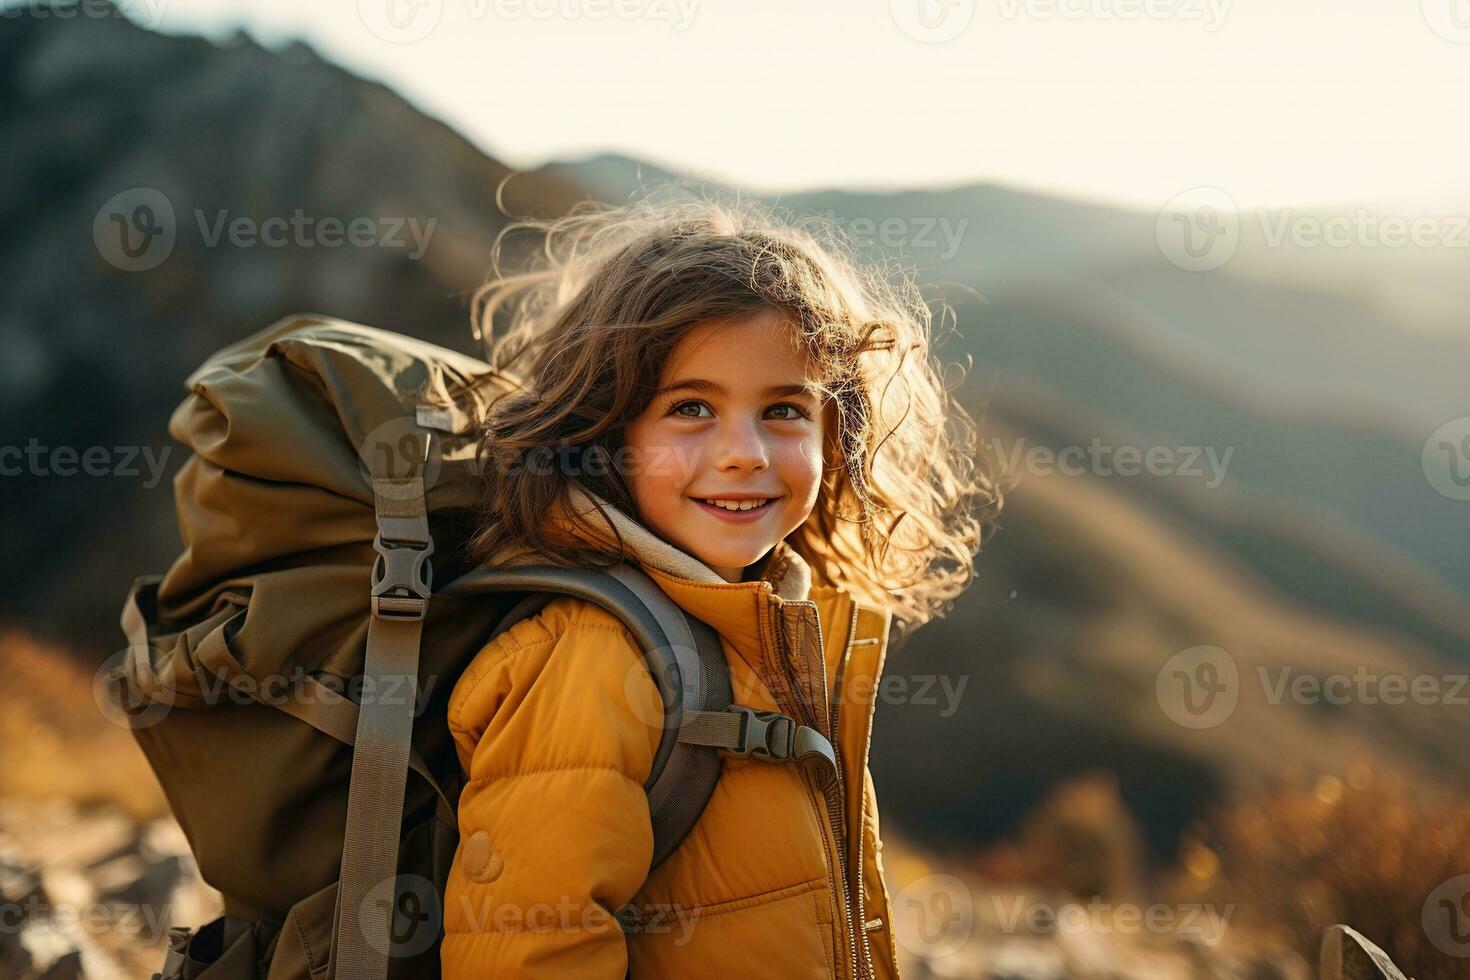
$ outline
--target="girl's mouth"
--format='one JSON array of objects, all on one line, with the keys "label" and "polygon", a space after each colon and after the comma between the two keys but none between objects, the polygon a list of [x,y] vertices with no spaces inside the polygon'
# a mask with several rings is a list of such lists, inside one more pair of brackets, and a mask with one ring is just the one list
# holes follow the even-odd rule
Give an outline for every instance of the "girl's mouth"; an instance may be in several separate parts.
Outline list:
[{"label": "girl's mouth", "polygon": [[689,498],[702,510],[714,517],[729,523],[742,524],[754,522],[773,510],[775,503],[782,498],[775,497],[769,499],[761,505],[742,510],[734,510],[710,504],[699,498]]}]

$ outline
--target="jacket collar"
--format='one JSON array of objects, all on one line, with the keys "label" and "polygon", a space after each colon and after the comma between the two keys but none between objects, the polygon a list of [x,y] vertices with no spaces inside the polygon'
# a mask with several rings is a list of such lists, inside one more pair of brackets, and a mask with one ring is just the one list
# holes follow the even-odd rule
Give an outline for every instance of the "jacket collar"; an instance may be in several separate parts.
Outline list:
[{"label": "jacket collar", "polygon": [[[759,663],[763,612],[771,605],[784,602],[813,600],[815,594],[839,591],[830,587],[813,588],[811,566],[786,540],[779,541],[757,565],[753,580],[729,583],[698,558],[657,536],[621,509],[596,494],[573,485],[571,492],[572,505],[591,529],[575,529],[559,506],[547,515],[550,528],[572,538],[571,544],[587,540],[589,534],[611,549],[616,544],[608,523],[620,534],[631,558],[676,604],[726,638],[748,662]],[[497,567],[536,563],[544,559],[529,549],[513,546],[496,553],[485,564]]]}]

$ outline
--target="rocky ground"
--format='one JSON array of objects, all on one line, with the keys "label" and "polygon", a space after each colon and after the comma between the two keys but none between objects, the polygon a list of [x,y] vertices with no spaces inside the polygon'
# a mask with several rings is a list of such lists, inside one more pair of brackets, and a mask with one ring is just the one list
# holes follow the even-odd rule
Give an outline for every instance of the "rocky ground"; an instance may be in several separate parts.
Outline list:
[{"label": "rocky ground", "polygon": [[219,913],[219,895],[200,880],[179,825],[167,818],[138,823],[117,807],[82,808],[65,801],[38,802],[0,798],[0,977],[16,980],[130,980],[149,977],[161,964],[170,925],[201,923]]},{"label": "rocky ground", "polygon": [[[146,980],[161,964],[169,926],[199,924],[219,913],[219,894],[200,880],[178,824],[165,817],[139,823],[115,806],[86,807],[63,801],[39,802],[0,798],[0,976],[9,980],[135,980]],[[1245,951],[1216,913],[1178,907],[1079,902],[942,874],[897,841],[884,848],[894,893],[895,923],[906,980],[1194,980],[1309,980],[1310,969],[1298,956]],[[1164,917],[1148,926],[1150,908]]]}]

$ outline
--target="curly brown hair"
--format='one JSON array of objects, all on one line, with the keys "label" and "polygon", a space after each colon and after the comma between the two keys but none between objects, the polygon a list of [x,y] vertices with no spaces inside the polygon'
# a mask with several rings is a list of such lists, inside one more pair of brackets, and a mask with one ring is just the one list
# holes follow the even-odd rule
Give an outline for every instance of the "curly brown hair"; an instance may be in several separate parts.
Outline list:
[{"label": "curly brown hair", "polygon": [[[784,312],[818,372],[815,389],[836,408],[836,424],[827,435],[821,493],[811,515],[786,541],[811,565],[814,576],[891,610],[899,636],[945,612],[974,576],[973,559],[1002,505],[1002,488],[975,456],[976,427],[942,384],[940,364],[931,358],[931,313],[911,276],[856,259],[831,220],[791,216],[766,205],[695,195],[682,187],[664,186],[617,207],[586,200],[561,219],[517,221],[501,231],[494,244],[492,276],[472,295],[475,330],[496,369],[517,385],[490,407],[478,456],[486,487],[483,524],[471,545],[471,558],[483,562],[506,545],[532,549],[558,565],[624,561],[623,545],[604,554],[550,535],[544,516],[556,510],[596,534],[568,508],[573,484],[637,517],[631,492],[615,464],[624,427],[647,408],[669,353],[687,329],[702,322],[774,309]],[[541,245],[517,272],[503,269],[505,236],[523,230],[536,232]],[[551,452],[577,457],[576,466],[521,466],[528,457]]]}]

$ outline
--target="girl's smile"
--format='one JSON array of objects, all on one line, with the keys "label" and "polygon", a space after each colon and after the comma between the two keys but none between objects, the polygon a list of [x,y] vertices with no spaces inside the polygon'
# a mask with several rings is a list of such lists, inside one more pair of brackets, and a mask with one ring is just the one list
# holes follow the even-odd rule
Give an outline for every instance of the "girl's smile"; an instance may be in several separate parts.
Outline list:
[{"label": "girl's smile", "polygon": [[[718,520],[740,524],[752,523],[775,512],[775,506],[781,495],[772,494],[753,498],[755,503],[749,503],[746,498],[725,495],[711,498],[691,497],[699,507],[705,510]],[[711,499],[719,501],[719,505],[711,503]]]}]

